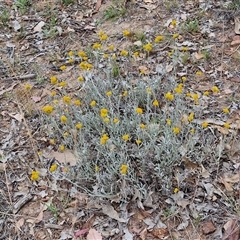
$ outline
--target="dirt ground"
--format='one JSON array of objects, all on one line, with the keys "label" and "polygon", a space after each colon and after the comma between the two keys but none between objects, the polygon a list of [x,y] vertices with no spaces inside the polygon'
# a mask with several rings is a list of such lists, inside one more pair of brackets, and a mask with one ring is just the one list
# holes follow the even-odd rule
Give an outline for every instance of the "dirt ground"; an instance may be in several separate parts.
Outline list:
[{"label": "dirt ground", "polygon": [[[1,17],[0,28],[0,114],[1,118],[0,143],[0,239],[115,239],[137,240],[152,239],[187,239],[191,240],[214,239],[235,240],[239,239],[240,169],[240,147],[239,140],[240,118],[240,35],[239,3],[227,9],[225,1],[204,0],[182,1],[151,0],[113,1],[76,1],[66,7],[66,1],[30,1],[30,5],[24,5],[25,1],[13,1],[5,0],[0,2]],[[208,161],[199,167],[190,162],[184,162],[184,168],[190,173],[185,181],[182,193],[166,196],[159,193],[152,193],[143,201],[138,200],[137,193],[127,202],[87,195],[72,181],[49,173],[53,158],[38,154],[44,149],[52,149],[39,120],[41,109],[47,101],[47,97],[51,91],[52,85],[48,82],[51,76],[56,75],[65,80],[69,87],[66,91],[73,92],[77,87],[74,82],[77,75],[71,64],[67,64],[67,71],[62,71],[58,68],[66,63],[68,51],[82,51],[98,41],[98,34],[101,29],[109,36],[108,45],[113,44],[118,49],[129,49],[143,37],[148,42],[154,42],[155,36],[167,33],[173,34],[176,29],[170,25],[174,18],[178,23],[178,49],[188,46],[191,55],[196,57],[194,62],[188,60],[177,69],[180,78],[186,72],[189,80],[185,83],[189,90],[201,92],[209,90],[214,84],[222,90],[207,102],[203,111],[219,138],[216,144],[216,151],[222,151],[217,168]],[[171,42],[164,42],[152,52],[148,59],[142,57],[137,64],[124,65],[123,72],[130,72],[134,76],[139,76],[139,71],[146,66],[150,72],[154,72],[158,64],[168,66],[167,54],[173,49]],[[221,125],[222,113],[217,110],[229,106],[230,112],[228,122],[234,125],[234,130],[230,131],[232,138],[221,150],[221,144],[229,132]],[[38,182],[30,179],[32,169],[37,167],[44,177]],[[122,33],[125,29],[135,33],[135,37],[123,38]],[[27,84],[33,86],[31,94],[23,87]],[[180,27],[180,23],[188,23],[187,30]],[[203,75],[196,77],[196,71],[201,71]],[[4,10],[8,11],[8,17],[4,19]],[[198,27],[194,29],[195,19]],[[205,61],[204,56],[210,58]],[[168,74],[172,74],[170,68]]]}]

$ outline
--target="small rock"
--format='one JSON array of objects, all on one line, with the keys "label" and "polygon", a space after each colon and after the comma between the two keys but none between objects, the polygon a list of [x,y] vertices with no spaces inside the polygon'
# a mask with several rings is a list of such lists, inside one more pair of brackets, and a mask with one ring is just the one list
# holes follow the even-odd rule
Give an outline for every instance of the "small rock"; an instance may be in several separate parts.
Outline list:
[{"label": "small rock", "polygon": [[202,226],[202,230],[205,235],[212,233],[216,230],[216,228],[213,224],[212,221],[207,221],[209,222],[205,222]]}]

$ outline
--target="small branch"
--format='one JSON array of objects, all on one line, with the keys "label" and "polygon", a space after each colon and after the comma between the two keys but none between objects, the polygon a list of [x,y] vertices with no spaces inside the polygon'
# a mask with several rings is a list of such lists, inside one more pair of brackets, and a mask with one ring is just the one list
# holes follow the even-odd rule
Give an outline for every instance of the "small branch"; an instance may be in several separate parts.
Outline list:
[{"label": "small branch", "polygon": [[17,76],[13,77],[6,78],[2,79],[8,81],[13,80],[21,80],[35,78],[36,76],[36,74],[28,74],[26,75]]}]

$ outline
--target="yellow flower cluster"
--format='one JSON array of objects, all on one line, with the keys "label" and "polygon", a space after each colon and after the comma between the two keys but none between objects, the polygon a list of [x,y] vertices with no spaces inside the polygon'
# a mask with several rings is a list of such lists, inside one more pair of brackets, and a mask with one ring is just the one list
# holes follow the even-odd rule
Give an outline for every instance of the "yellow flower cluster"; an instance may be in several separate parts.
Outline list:
[{"label": "yellow flower cluster", "polygon": [[107,144],[106,143],[109,139],[110,138],[106,135],[108,134],[103,134],[103,135],[100,140],[100,144],[103,145]]},{"label": "yellow flower cluster", "polygon": [[120,172],[122,175],[126,175],[127,174],[128,166],[124,164],[122,164],[120,168]]},{"label": "yellow flower cluster", "polygon": [[30,177],[32,181],[36,181],[39,180],[39,172],[37,171],[32,171],[31,173],[31,177]]},{"label": "yellow flower cluster", "polygon": [[51,114],[54,108],[52,106],[48,105],[47,105],[42,108],[43,112],[45,112],[47,114]]},{"label": "yellow flower cluster", "polygon": [[93,65],[85,61],[84,61],[80,63],[79,66],[81,69],[86,70],[91,70],[93,67]]}]

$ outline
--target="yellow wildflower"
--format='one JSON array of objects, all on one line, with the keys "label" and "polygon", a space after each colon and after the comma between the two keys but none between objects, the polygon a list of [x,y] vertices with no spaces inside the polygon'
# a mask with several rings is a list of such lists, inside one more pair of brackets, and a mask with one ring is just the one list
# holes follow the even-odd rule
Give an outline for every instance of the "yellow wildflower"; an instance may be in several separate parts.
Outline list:
[{"label": "yellow wildflower", "polygon": [[115,124],[119,122],[119,119],[118,118],[114,118],[113,122],[115,123]]},{"label": "yellow wildflower", "polygon": [[98,34],[99,36],[100,37],[104,35],[106,33],[102,30],[100,30]]},{"label": "yellow wildflower", "polygon": [[122,136],[122,138],[124,141],[128,141],[129,140],[129,136],[130,135],[126,134]]},{"label": "yellow wildflower", "polygon": [[114,51],[115,47],[112,45],[111,45],[107,48],[111,51]]},{"label": "yellow wildflower", "polygon": [[207,128],[209,124],[207,123],[209,122],[203,122],[202,125],[203,128]]},{"label": "yellow wildflower", "polygon": [[198,76],[202,76],[203,73],[201,71],[197,71],[196,74]]},{"label": "yellow wildflower", "polygon": [[169,92],[168,92],[165,94],[165,98],[170,101],[174,100],[174,95]]},{"label": "yellow wildflower", "polygon": [[101,37],[100,35],[100,40],[102,41],[106,41],[108,38],[109,37],[105,34],[104,33]]},{"label": "yellow wildflower", "polygon": [[175,35],[174,33],[172,37],[175,39],[178,38],[179,34],[178,33],[175,33]]},{"label": "yellow wildflower", "polygon": [[175,128],[174,126],[173,131],[175,134],[179,134],[180,132],[180,128],[176,127]]},{"label": "yellow wildflower", "polygon": [[174,51],[174,49],[172,49],[172,50],[168,52],[168,56],[171,57],[173,55]]},{"label": "yellow wildflower", "polygon": [[108,113],[108,110],[104,108],[100,109],[100,116],[103,118],[107,117]]},{"label": "yellow wildflower", "polygon": [[67,66],[64,65],[60,66],[60,70],[64,71],[65,69],[66,71],[66,67]]},{"label": "yellow wildflower", "polygon": [[74,52],[73,51],[69,51],[71,52],[68,52],[68,56],[70,57],[74,56]]},{"label": "yellow wildflower", "polygon": [[102,48],[102,45],[99,43],[95,43],[94,45],[93,43],[93,47],[92,45],[93,49],[96,49],[97,50]]},{"label": "yellow wildflower", "polygon": [[187,47],[182,47],[181,50],[184,51],[188,51],[190,49]]},{"label": "yellow wildflower", "polygon": [[110,121],[111,120],[107,117],[102,120],[106,123],[109,123]]},{"label": "yellow wildflower", "polygon": [[67,121],[67,117],[64,115],[62,115],[60,119],[62,123],[66,123]]},{"label": "yellow wildflower", "polygon": [[80,123],[77,123],[75,126],[77,130],[78,128],[78,130],[82,128],[84,126]]},{"label": "yellow wildflower", "polygon": [[191,94],[192,99],[195,101],[197,101],[199,97],[197,93],[193,94]]},{"label": "yellow wildflower", "polygon": [[216,93],[220,92],[219,88],[217,86],[213,86],[211,90],[212,90],[212,92]]},{"label": "yellow wildflower", "polygon": [[183,76],[181,77],[182,81],[186,81],[187,80],[186,76]]},{"label": "yellow wildflower", "polygon": [[117,58],[116,54],[113,54],[112,56],[112,60],[113,58],[114,60]]},{"label": "yellow wildflower", "polygon": [[142,123],[139,125],[141,129],[145,129],[146,127],[146,125]]},{"label": "yellow wildflower", "polygon": [[136,107],[136,111],[138,114],[142,114],[143,113],[143,109],[138,107],[137,109]]},{"label": "yellow wildflower", "polygon": [[55,144],[55,139],[50,139],[49,142],[52,146],[53,145]]},{"label": "yellow wildflower", "polygon": [[134,52],[133,55],[136,59],[139,55],[139,52]]},{"label": "yellow wildflower", "polygon": [[59,102],[56,98],[54,101],[53,99],[53,102],[56,106]]},{"label": "yellow wildflower", "polygon": [[170,125],[171,125],[171,121],[172,123],[171,119],[166,119],[167,124]]},{"label": "yellow wildflower", "polygon": [[96,106],[97,102],[94,100],[92,100],[90,104],[91,108],[92,107]]},{"label": "yellow wildflower", "polygon": [[71,103],[71,97],[69,96],[63,96],[63,99],[64,103],[69,104]]},{"label": "yellow wildflower", "polygon": [[125,50],[121,50],[120,55],[123,56],[127,56],[128,54],[129,53]]},{"label": "yellow wildflower", "polygon": [[83,51],[79,51],[78,54],[78,56],[82,58],[87,57],[86,53]]},{"label": "yellow wildflower", "polygon": [[176,19],[172,19],[171,24],[173,27],[176,27],[177,23]]},{"label": "yellow wildflower", "polygon": [[123,97],[126,97],[128,93],[129,92],[125,90],[122,94]]},{"label": "yellow wildflower", "polygon": [[103,134],[102,138],[101,136],[100,144],[102,145],[106,144],[107,140],[109,140],[109,136],[108,138],[107,134]]},{"label": "yellow wildflower", "polygon": [[112,94],[112,91],[108,91],[107,93],[106,91],[106,94],[109,98]]},{"label": "yellow wildflower", "polygon": [[64,81],[63,81],[59,83],[60,88],[61,87],[64,87],[68,84]]},{"label": "yellow wildflower", "polygon": [[204,91],[203,95],[206,96],[208,96],[210,94],[209,91]]},{"label": "yellow wildflower", "polygon": [[152,92],[151,89],[151,88],[147,88],[147,92],[150,96]]},{"label": "yellow wildflower", "polygon": [[183,91],[182,87],[177,87],[175,89],[174,87],[174,91],[178,94],[181,94]]},{"label": "yellow wildflower", "polygon": [[69,134],[68,132],[64,132],[63,136],[64,138],[70,135]]},{"label": "yellow wildflower", "polygon": [[228,129],[230,128],[230,124],[226,123],[224,123],[223,126]]},{"label": "yellow wildflower", "polygon": [[60,145],[59,147],[60,151],[64,151],[65,150],[65,146],[64,145]]},{"label": "yellow wildflower", "polygon": [[192,129],[189,131],[193,134],[196,132],[194,131],[196,130]]},{"label": "yellow wildflower", "polygon": [[33,181],[37,181],[39,178],[39,172],[37,171],[32,171],[31,174],[31,180]]},{"label": "yellow wildflower", "polygon": [[155,43],[158,43],[163,40],[163,36],[159,35],[155,38],[154,42],[155,40]]},{"label": "yellow wildflower", "polygon": [[32,89],[32,86],[28,84],[26,84],[25,87],[26,90],[28,91]]},{"label": "yellow wildflower", "polygon": [[176,194],[179,192],[179,188],[176,187],[176,189],[175,187],[173,192]]},{"label": "yellow wildflower", "polygon": [[72,58],[68,60],[68,63],[73,63],[74,62],[74,58],[73,60]]},{"label": "yellow wildflower", "polygon": [[95,168],[95,172],[99,172],[99,168],[96,164]]},{"label": "yellow wildflower", "polygon": [[43,152],[42,151],[38,151],[37,155],[38,153],[38,156],[42,156]]},{"label": "yellow wildflower", "polygon": [[49,105],[47,105],[42,108],[43,112],[45,112],[47,114],[51,114],[53,110],[53,107]]},{"label": "yellow wildflower", "polygon": [[139,139],[136,140],[137,145],[139,145],[143,142]]},{"label": "yellow wildflower", "polygon": [[154,100],[152,104],[154,104],[152,105],[156,107],[159,106],[159,102],[156,100]]},{"label": "yellow wildflower", "polygon": [[152,45],[153,44],[149,43],[143,46],[144,51],[145,50],[148,52],[152,51]]},{"label": "yellow wildflower", "polygon": [[104,53],[103,56],[103,58],[108,58],[110,56],[108,54]]},{"label": "yellow wildflower", "polygon": [[224,108],[222,109],[223,113],[229,114],[230,112],[228,108]]},{"label": "yellow wildflower", "polygon": [[75,100],[74,103],[75,105],[80,106],[81,105],[81,101],[79,100]]},{"label": "yellow wildflower", "polygon": [[55,76],[51,76],[53,77],[50,77],[51,84],[53,84],[53,85],[58,83],[57,77]]},{"label": "yellow wildflower", "polygon": [[130,34],[130,31],[126,30],[123,31],[123,36],[126,37],[130,36],[131,32]]},{"label": "yellow wildflower", "polygon": [[51,164],[50,170],[49,168],[50,172],[52,172],[57,171],[55,170],[59,167],[58,166],[57,164],[53,164],[52,166]]},{"label": "yellow wildflower", "polygon": [[84,77],[83,76],[79,76],[77,79],[78,81],[83,82],[84,81]]},{"label": "yellow wildflower", "polygon": [[51,96],[55,97],[54,96],[56,95],[56,91],[51,91]]},{"label": "yellow wildflower", "polygon": [[190,113],[189,117],[188,115],[188,120],[189,122],[193,121],[194,117],[194,113]]},{"label": "yellow wildflower", "polygon": [[120,172],[122,175],[126,175],[128,168],[128,166],[124,164],[122,164],[120,168]]}]

